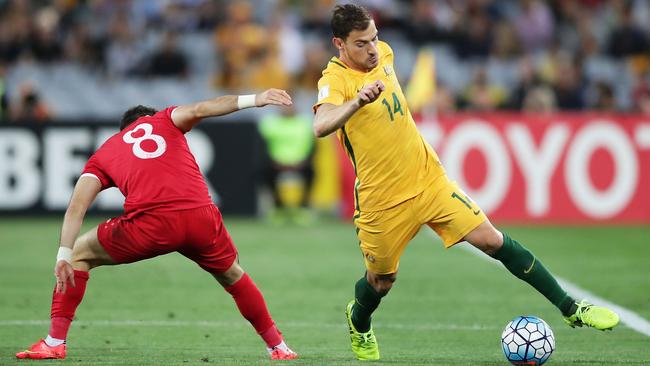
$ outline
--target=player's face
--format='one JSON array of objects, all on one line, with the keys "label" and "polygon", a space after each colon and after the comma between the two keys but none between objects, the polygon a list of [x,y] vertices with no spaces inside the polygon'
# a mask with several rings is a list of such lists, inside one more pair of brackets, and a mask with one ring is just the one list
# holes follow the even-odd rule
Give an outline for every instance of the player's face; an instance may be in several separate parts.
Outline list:
[{"label": "player's face", "polygon": [[353,30],[348,36],[345,41],[341,43],[342,48],[341,50],[342,56],[345,56],[346,60],[353,68],[365,71],[373,70],[378,64],[378,59],[379,57],[377,48],[378,32],[374,22],[371,20],[367,28],[361,31],[357,30]]}]

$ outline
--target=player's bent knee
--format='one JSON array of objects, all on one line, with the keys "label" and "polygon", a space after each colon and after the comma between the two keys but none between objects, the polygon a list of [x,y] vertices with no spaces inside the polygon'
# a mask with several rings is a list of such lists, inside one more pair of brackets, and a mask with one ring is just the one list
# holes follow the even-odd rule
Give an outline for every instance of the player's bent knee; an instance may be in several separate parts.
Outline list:
[{"label": "player's bent knee", "polygon": [[491,256],[495,254],[503,245],[503,235],[488,221],[486,221],[467,235],[464,239],[485,253]]},{"label": "player's bent knee", "polygon": [[88,271],[99,266],[103,264],[88,248],[81,248],[78,251],[76,245],[73,251],[71,263],[74,269],[82,271]]},{"label": "player's bent knee", "polygon": [[219,273],[211,273],[214,278],[225,288],[231,286],[237,282],[244,275],[244,271],[241,267],[236,260],[227,271]]},{"label": "player's bent knee", "polygon": [[74,269],[82,271],[88,271],[97,266],[92,264],[92,256],[87,249],[82,246],[75,245],[72,255],[72,259],[71,263]]},{"label": "player's bent knee", "polygon": [[486,239],[487,243],[485,253],[491,256],[498,252],[503,245],[503,235],[497,230],[495,229],[487,235],[489,236]]},{"label": "player's bent knee", "polygon": [[95,229],[88,232],[76,239],[72,255],[72,265],[75,270],[88,271],[101,265],[114,264],[113,260],[106,252],[99,242]]},{"label": "player's bent knee", "polygon": [[393,285],[397,278],[396,274],[391,274],[387,275],[368,275],[369,282],[376,292],[382,296],[385,296],[392,289]]},{"label": "player's bent knee", "polygon": [[384,282],[380,282],[379,284],[375,289],[379,295],[383,296],[387,295],[392,288],[393,283],[391,282],[386,283]]},{"label": "player's bent knee", "polygon": [[478,245],[474,245],[486,254],[492,256],[502,247],[503,241],[497,237],[485,237]]},{"label": "player's bent knee", "polygon": [[77,259],[73,259],[71,263],[74,270],[81,271],[89,271],[92,269],[96,267],[97,266],[92,265],[92,263],[84,260]]}]

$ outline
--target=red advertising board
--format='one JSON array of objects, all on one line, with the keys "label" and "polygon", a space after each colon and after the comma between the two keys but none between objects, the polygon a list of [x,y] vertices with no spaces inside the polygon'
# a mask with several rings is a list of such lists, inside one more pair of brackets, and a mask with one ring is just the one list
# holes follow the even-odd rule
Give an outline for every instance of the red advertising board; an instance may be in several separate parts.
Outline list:
[{"label": "red advertising board", "polygon": [[[494,114],[466,115],[460,114],[434,118],[418,118],[418,124],[423,135],[438,153],[449,175],[496,221],[523,223],[588,223],[592,222],[631,223],[650,223],[650,116],[579,114],[560,114],[542,117],[517,114]],[[351,217],[354,174],[343,174],[345,217]],[[347,161],[343,166],[350,173],[351,166]]]}]

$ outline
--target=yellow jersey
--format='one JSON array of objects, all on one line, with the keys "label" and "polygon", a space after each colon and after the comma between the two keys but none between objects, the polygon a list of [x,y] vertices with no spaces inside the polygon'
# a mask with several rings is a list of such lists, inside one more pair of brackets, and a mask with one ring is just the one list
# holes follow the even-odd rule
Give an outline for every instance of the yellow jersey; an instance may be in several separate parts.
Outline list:
[{"label": "yellow jersey", "polygon": [[381,80],[386,87],[377,100],[362,107],[350,117],[346,124],[337,131],[337,136],[341,144],[346,151],[354,167],[357,178],[355,185],[355,207],[358,211],[369,212],[387,209],[418,195],[437,178],[445,173],[436,153],[420,134],[410,113],[393,67],[393,51],[387,43],[378,40],[377,48],[379,55],[378,65],[370,72],[362,72],[351,69],[335,56],[331,58],[318,83],[318,100],[314,107],[314,112],[320,104],[328,103],[340,105],[355,98],[358,92],[364,85]]}]

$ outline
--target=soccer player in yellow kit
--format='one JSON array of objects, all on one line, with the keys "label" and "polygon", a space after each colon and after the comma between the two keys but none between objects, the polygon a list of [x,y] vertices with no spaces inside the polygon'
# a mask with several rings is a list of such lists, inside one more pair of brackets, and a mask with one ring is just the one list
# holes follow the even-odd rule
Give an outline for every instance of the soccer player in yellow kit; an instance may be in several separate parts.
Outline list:
[{"label": "soccer player in yellow kit", "polygon": [[314,132],[320,138],[335,132],[353,164],[357,178],[355,185],[355,213],[353,218],[367,272],[355,285],[355,298],[345,307],[353,351],[359,360],[379,360],[379,349],[371,324],[371,316],[396,279],[400,258],[406,246],[424,224],[430,226],[442,239],[446,248],[465,240],[501,263],[513,274],[533,286],[561,311],[570,326],[590,326],[601,330],[612,329],[619,321],[618,315],[609,309],[589,304],[585,301],[578,303],[565,292],[537,258],[518,242],[496,229],[478,206],[453,182],[449,180],[435,152],[421,136],[413,120],[393,68],[393,52],[388,44],[378,40],[378,31],[369,13],[360,6],[349,4],[335,7],[331,22],[334,46],[339,50],[339,56],[330,60],[318,84],[318,100],[314,107]]}]

